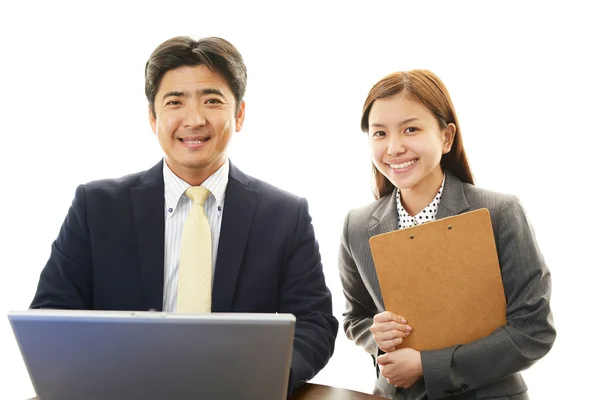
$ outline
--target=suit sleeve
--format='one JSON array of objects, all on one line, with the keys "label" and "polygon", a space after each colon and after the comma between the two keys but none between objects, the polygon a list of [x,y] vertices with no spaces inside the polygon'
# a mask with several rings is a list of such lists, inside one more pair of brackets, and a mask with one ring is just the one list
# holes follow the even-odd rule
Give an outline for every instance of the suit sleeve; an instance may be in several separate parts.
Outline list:
[{"label": "suit sleeve", "polygon": [[381,352],[370,330],[373,323],[373,317],[377,313],[377,309],[359,273],[350,249],[348,235],[349,228],[350,212],[345,218],[339,253],[339,272],[344,296],[346,300],[346,309],[344,313],[343,327],[347,337],[358,345],[362,347],[373,357],[375,367],[377,370],[376,358]]},{"label": "suit sleeve", "polygon": [[309,214],[306,199],[301,199],[296,228],[292,245],[284,265],[283,275],[279,295],[279,312],[295,314],[296,320],[294,342],[288,393],[313,377],[326,365],[333,353],[339,323],[332,313],[332,297],[325,281],[318,244],[315,238],[314,231]]},{"label": "suit sleeve", "polygon": [[92,263],[90,237],[86,217],[86,201],[84,185],[80,185],[76,191],[75,197],[61,228],[58,237],[52,244],[50,257],[41,273],[36,293],[30,307],[35,308],[78,309],[91,309],[93,305],[92,282]]},{"label": "suit sleeve", "polygon": [[499,328],[486,337],[465,345],[459,345],[443,349],[421,352],[425,385],[430,399],[438,399],[476,389],[492,383],[529,367],[542,357],[551,349],[556,335],[550,308],[551,278],[541,253],[535,241],[534,234],[519,200],[515,197],[509,197],[501,206],[496,242],[507,304],[507,324]]}]

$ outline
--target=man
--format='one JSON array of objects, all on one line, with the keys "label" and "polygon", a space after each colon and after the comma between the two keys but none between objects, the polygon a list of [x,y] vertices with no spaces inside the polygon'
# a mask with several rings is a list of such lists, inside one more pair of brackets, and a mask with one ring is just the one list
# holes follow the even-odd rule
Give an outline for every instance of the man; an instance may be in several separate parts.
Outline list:
[{"label": "man", "polygon": [[165,154],[165,158],[149,170],[114,180],[95,181],[78,187],[73,201],[41,276],[31,308],[46,308],[120,310],[160,310],[170,312],[224,312],[293,313],[297,319],[290,377],[289,392],[318,373],[327,363],[333,352],[338,323],[332,313],[331,295],[325,283],[319,252],[306,201],[244,174],[227,160],[227,148],[233,132],[242,130],[245,113],[244,97],[247,75],[242,57],[235,47],[224,39],[175,37],[157,47],[146,64],[146,95],[148,100],[150,124]]}]

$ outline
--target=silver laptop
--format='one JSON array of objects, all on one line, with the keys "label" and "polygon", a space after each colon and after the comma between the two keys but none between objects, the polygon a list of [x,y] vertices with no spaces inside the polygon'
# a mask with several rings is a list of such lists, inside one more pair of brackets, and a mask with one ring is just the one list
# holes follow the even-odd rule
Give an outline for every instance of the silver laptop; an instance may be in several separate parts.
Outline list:
[{"label": "silver laptop", "polygon": [[190,315],[158,312],[44,310],[28,310],[20,312],[10,312],[8,316],[37,395],[42,400],[99,399],[103,400],[206,399],[266,399],[281,400],[286,398],[294,336],[295,318],[292,314],[245,314],[219,313]]}]

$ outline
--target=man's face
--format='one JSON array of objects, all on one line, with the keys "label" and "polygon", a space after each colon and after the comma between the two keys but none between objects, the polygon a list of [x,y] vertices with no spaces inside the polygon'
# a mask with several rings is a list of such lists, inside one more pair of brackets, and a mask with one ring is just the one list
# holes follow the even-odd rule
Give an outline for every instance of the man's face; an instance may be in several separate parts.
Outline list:
[{"label": "man's face", "polygon": [[243,125],[245,105],[242,100],[237,114],[235,98],[227,82],[220,74],[213,72],[204,65],[186,66],[169,71],[163,76],[154,101],[155,116],[149,109],[150,124],[165,154],[167,164],[176,175],[192,184],[185,178],[201,176],[205,179],[218,169],[227,159],[227,148],[233,131],[240,131]]}]

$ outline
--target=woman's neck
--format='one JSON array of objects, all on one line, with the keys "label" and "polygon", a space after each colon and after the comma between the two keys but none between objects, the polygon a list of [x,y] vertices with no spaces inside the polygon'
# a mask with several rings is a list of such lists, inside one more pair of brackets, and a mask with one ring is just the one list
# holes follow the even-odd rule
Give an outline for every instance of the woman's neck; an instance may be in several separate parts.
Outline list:
[{"label": "woman's neck", "polygon": [[444,174],[440,167],[439,167],[413,187],[408,189],[399,189],[401,202],[405,210],[412,216],[416,215],[432,202],[439,190],[443,182]]}]

